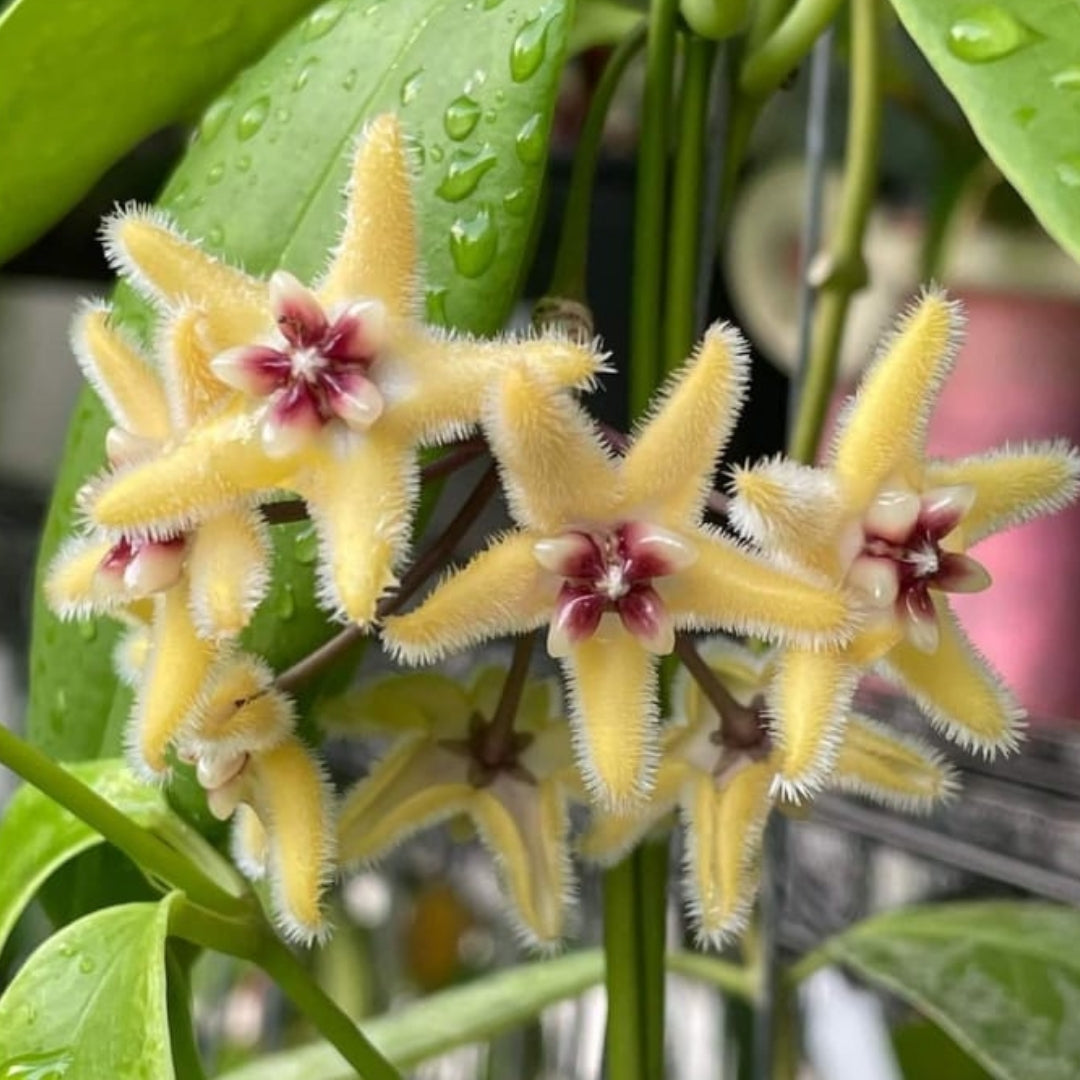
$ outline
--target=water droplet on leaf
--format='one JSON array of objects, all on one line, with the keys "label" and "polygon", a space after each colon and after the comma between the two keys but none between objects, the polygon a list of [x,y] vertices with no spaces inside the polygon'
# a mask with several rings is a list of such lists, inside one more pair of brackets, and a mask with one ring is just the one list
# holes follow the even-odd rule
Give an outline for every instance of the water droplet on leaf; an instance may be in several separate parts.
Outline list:
[{"label": "water droplet on leaf", "polygon": [[1057,176],[1062,183],[1071,188],[1080,188],[1080,154],[1072,154],[1060,160],[1056,167]]},{"label": "water droplet on leaf", "polygon": [[456,202],[468,197],[475,191],[483,176],[496,165],[496,154],[489,144],[485,144],[479,151],[473,152],[458,150],[451,156],[445,176],[436,190],[436,194],[447,201]]},{"label": "water droplet on leaf", "polygon": [[1015,109],[1012,115],[1014,120],[1020,128],[1025,128],[1030,124],[1037,114],[1036,107],[1029,105],[1025,105]]},{"label": "water droplet on leaf", "polygon": [[205,143],[212,141],[222,129],[228,118],[235,103],[231,96],[225,96],[218,99],[209,106],[204,113],[197,129],[199,140]]},{"label": "water droplet on leaf", "polygon": [[427,290],[425,296],[426,321],[433,324],[445,325],[449,323],[446,307],[447,287],[434,287]]},{"label": "water droplet on leaf", "polygon": [[433,162],[438,163],[444,159],[445,154],[443,148],[436,143],[429,148],[430,157]]},{"label": "water droplet on leaf", "polygon": [[297,536],[295,546],[295,557],[298,562],[304,565],[311,565],[316,561],[318,554],[318,534],[312,527]]},{"label": "water droplet on leaf", "polygon": [[506,193],[503,197],[503,205],[507,212],[515,216],[520,216],[524,215],[528,208],[529,201],[527,192],[522,188],[516,188]]},{"label": "water droplet on leaf", "polygon": [[546,52],[548,21],[547,11],[542,11],[522,25],[512,42],[510,57],[510,73],[515,82],[524,82],[536,73],[543,62]]},{"label": "water droplet on leaf", "polygon": [[309,82],[313,71],[319,62],[318,57],[311,57],[301,66],[296,75],[293,84],[293,91],[301,91]]},{"label": "water droplet on leaf", "polygon": [[498,244],[498,236],[489,205],[482,205],[472,218],[458,218],[450,228],[450,246],[452,258],[457,269],[463,276],[471,278],[478,277],[485,272],[494,260]]},{"label": "water droplet on leaf", "polygon": [[1051,83],[1056,89],[1070,91],[1080,91],[1080,65],[1065,68],[1053,75],[1051,79]]},{"label": "water droplet on leaf", "polygon": [[67,1073],[73,1061],[73,1052],[68,1047],[58,1050],[39,1053],[21,1054],[0,1063],[0,1080],[61,1080]]},{"label": "water droplet on leaf", "polygon": [[237,126],[237,136],[241,141],[245,141],[253,137],[264,125],[270,110],[270,99],[266,96],[261,96],[251,103],[240,116]]},{"label": "water droplet on leaf", "polygon": [[401,86],[400,95],[400,101],[403,106],[408,105],[417,97],[422,85],[423,69],[418,69],[405,79]]},{"label": "water droplet on leaf", "polygon": [[252,163],[252,157],[248,154],[241,154],[237,160],[236,165],[237,172],[245,173],[250,170]]},{"label": "water droplet on leaf", "polygon": [[220,248],[224,242],[224,228],[219,224],[215,224],[208,229],[206,236],[207,243],[212,246]]},{"label": "water droplet on leaf", "polygon": [[225,164],[221,160],[213,164],[208,171],[206,177],[207,184],[212,185],[219,183],[225,174]]},{"label": "water droplet on leaf", "polygon": [[287,584],[282,594],[277,610],[278,617],[283,621],[290,621],[294,616],[296,611],[296,607],[294,591],[291,584]]},{"label": "water droplet on leaf", "polygon": [[974,9],[967,15],[953,23],[948,32],[947,43],[950,52],[961,60],[976,63],[988,62],[1004,58],[1034,40],[1037,36],[1031,29],[1006,10],[992,5],[985,5]]},{"label": "water droplet on leaf", "polygon": [[305,41],[317,40],[327,34],[339,21],[347,6],[345,0],[331,0],[313,11],[305,23],[302,36]]},{"label": "water droplet on leaf", "polygon": [[97,635],[97,623],[93,620],[88,620],[78,623],[80,637],[87,642],[93,642]]},{"label": "water droplet on leaf", "polygon": [[342,88],[347,91],[353,90],[356,86],[358,75],[357,69],[354,68],[349,70],[342,81]]},{"label": "water droplet on leaf", "polygon": [[518,132],[515,141],[516,148],[519,159],[525,164],[536,164],[543,160],[545,145],[545,135],[542,115],[538,113],[528,119]]},{"label": "water droplet on leaf", "polygon": [[466,94],[462,94],[449,105],[444,114],[444,126],[447,134],[452,140],[459,141],[465,139],[474,129],[478,121],[481,111],[479,104]]}]

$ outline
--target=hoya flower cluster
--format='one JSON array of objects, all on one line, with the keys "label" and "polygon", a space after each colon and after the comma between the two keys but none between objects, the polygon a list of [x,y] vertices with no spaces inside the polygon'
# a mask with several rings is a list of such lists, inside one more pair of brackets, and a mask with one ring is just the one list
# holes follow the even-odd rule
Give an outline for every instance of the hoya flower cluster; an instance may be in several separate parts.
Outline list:
[{"label": "hoya flower cluster", "polygon": [[[734,329],[714,325],[619,455],[573,397],[603,369],[595,348],[551,335],[477,342],[418,322],[415,222],[402,132],[392,115],[372,122],[355,158],[342,231],[322,278],[306,286],[283,268],[264,281],[211,257],[155,214],[128,210],[106,225],[107,248],[118,269],[158,307],[159,332],[148,354],[126,338],[101,306],[84,309],[73,328],[76,355],[115,423],[106,440],[108,468],[79,494],[85,528],[59,552],[46,581],[50,602],[62,616],[112,615],[129,626],[116,665],[136,690],[128,741],[132,763],[151,778],[166,774],[171,756],[193,763],[214,814],[235,819],[235,857],[249,875],[268,873],[282,929],[306,941],[325,932],[321,895],[339,867],[375,859],[423,826],[466,817],[497,860],[516,925],[529,943],[548,946],[564,936],[572,881],[569,801],[591,807],[590,825],[576,846],[586,858],[611,862],[678,810],[686,827],[686,896],[701,936],[714,941],[742,925],[754,897],[757,848],[770,809],[832,785],[918,810],[950,791],[951,773],[933,752],[851,712],[858,676],[873,665],[908,689],[949,737],[987,751],[1012,748],[1021,712],[962,634],[943,594],[986,587],[990,579],[965,550],[988,533],[1061,506],[1076,494],[1076,455],[1054,443],[949,464],[925,460],[926,417],[954,356],[958,313],[936,292],[922,297],[869,373],[821,470],[777,460],[735,473],[730,535],[704,520],[716,467],[737,418],[747,383],[746,351]],[[356,736],[389,739],[388,753],[340,800],[311,749],[297,736],[295,710],[264,661],[243,651],[240,639],[274,577],[267,506],[288,496],[301,500],[319,539],[319,601],[339,620],[379,634],[387,651],[405,664],[426,664],[492,639],[518,637],[509,671],[483,669],[468,688],[426,672],[392,676],[347,695],[335,714]],[[420,479],[417,450],[458,440],[479,426],[494,459],[514,524],[410,610],[381,619],[403,582]],[[537,630],[564,674],[569,720],[548,684],[527,677]],[[676,651],[686,659],[659,714],[661,659]],[[698,655],[686,634],[717,630],[769,646],[711,637]]]}]

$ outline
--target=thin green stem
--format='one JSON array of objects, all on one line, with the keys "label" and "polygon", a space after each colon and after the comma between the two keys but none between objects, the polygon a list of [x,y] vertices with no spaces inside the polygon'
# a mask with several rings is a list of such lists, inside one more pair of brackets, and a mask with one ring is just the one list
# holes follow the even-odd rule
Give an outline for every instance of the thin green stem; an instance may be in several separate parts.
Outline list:
[{"label": "thin green stem", "polygon": [[686,359],[697,333],[695,322],[702,221],[701,216],[705,153],[711,80],[716,52],[716,43],[692,36],[686,41],[671,202],[671,220],[664,330],[664,369],[671,371]]},{"label": "thin green stem", "polygon": [[603,927],[607,1008],[606,1052],[607,1080],[650,1080],[644,1069],[639,1011],[639,974],[636,945],[639,924],[637,916],[636,875],[633,857],[628,857],[605,872],[603,878]]},{"label": "thin green stem", "polygon": [[637,169],[631,311],[630,384],[630,415],[635,417],[643,413],[659,380],[661,347],[661,310],[667,182],[668,121],[671,115],[676,23],[679,0],[653,0],[648,17],[647,57]]},{"label": "thin green stem", "polygon": [[746,35],[746,47],[751,52],[757,49],[780,24],[791,6],[793,0],[757,0],[752,6],[751,22]]},{"label": "thin green stem", "polygon": [[783,20],[768,36],[763,43],[748,54],[740,73],[739,87],[743,94],[753,97],[764,98],[778,88],[809,52],[818,37],[834,18],[842,0],[799,0]]},{"label": "thin green stem", "polygon": [[666,962],[666,940],[669,846],[666,834],[660,839],[643,841],[631,857],[636,878],[638,927],[640,960],[640,995],[643,1012],[643,1042],[644,1074],[648,1077],[662,1077],[664,1073],[664,1037]]},{"label": "thin green stem", "polygon": [[799,462],[812,462],[815,456],[835,378],[838,355],[851,296],[866,283],[866,269],[862,248],[864,232],[876,189],[881,119],[881,45],[879,0],[851,0],[851,72],[847,148],[841,197],[836,224],[827,253],[811,269],[819,284],[808,367],[788,447],[789,454]]},{"label": "thin green stem", "polygon": [[255,963],[268,973],[296,1006],[334,1046],[364,1080],[401,1080],[400,1074],[380,1053],[346,1014],[321,989],[290,950],[278,939],[264,922],[242,921],[224,918],[190,903],[181,897],[175,900],[170,911],[169,927],[170,933],[201,946]]},{"label": "thin green stem", "polygon": [[585,302],[586,298],[588,243],[593,191],[604,127],[613,97],[630,62],[642,48],[646,39],[646,23],[645,19],[619,43],[610,56],[595,90],[575,150],[569,189],[551,283],[547,293],[552,296]]},{"label": "thin green stem", "polygon": [[250,900],[231,894],[214,882],[196,865],[149,831],[118,810],[92,789],[31,745],[0,725],[0,762],[101,834],[104,838],[126,854],[145,872],[162,880],[204,906],[225,915],[243,915],[251,910]]},{"label": "thin green stem", "polygon": [[757,979],[753,970],[710,955],[681,951],[669,955],[667,961],[668,970],[692,978],[700,979],[715,986],[725,994],[752,1004],[757,1000]]}]

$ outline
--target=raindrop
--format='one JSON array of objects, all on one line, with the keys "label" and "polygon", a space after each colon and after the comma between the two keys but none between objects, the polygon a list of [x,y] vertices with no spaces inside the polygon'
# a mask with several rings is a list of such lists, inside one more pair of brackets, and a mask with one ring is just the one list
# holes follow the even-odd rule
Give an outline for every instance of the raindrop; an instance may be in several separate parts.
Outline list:
[{"label": "raindrop", "polygon": [[317,40],[327,34],[339,21],[347,6],[345,0],[331,0],[313,11],[305,23],[302,36],[305,41]]},{"label": "raindrop", "polygon": [[462,94],[448,105],[444,114],[444,126],[447,134],[452,140],[459,141],[465,139],[474,129],[480,116],[481,110],[479,104],[472,98],[466,94]]},{"label": "raindrop", "polygon": [[73,1052],[69,1047],[59,1050],[40,1053],[21,1054],[0,1063],[0,1080],[61,1080],[67,1073],[73,1061]]},{"label": "raindrop", "polygon": [[220,182],[225,173],[225,164],[221,160],[213,164],[208,171],[206,177],[206,181],[208,185],[214,185]]},{"label": "raindrop", "polygon": [[484,0],[483,5],[483,10],[492,10],[498,7],[504,0]]},{"label": "raindrop", "polygon": [[221,130],[229,117],[235,103],[233,98],[229,96],[220,98],[211,104],[205,111],[197,129],[198,137],[201,142],[207,143],[213,140]]},{"label": "raindrop", "polygon": [[1012,116],[1017,125],[1025,130],[1037,115],[1037,110],[1034,106],[1028,105],[1018,107],[1014,110]]},{"label": "raindrop", "polygon": [[476,278],[485,272],[493,261],[497,250],[498,236],[489,205],[482,205],[472,218],[458,218],[450,228],[450,250],[456,268],[465,277]]},{"label": "raindrop", "polygon": [[1080,66],[1072,66],[1067,68],[1063,69],[1052,76],[1051,81],[1052,85],[1057,89],[1072,91],[1080,91]]},{"label": "raindrop", "polygon": [[547,42],[547,33],[550,17],[546,8],[524,23],[517,33],[511,45],[510,62],[511,76],[515,82],[524,82],[537,72],[545,57]]},{"label": "raindrop", "polygon": [[285,107],[281,107],[276,110],[274,115],[276,122],[284,124],[291,118],[291,111]]},{"label": "raindrop", "polygon": [[400,101],[403,106],[408,105],[417,97],[422,85],[423,69],[421,68],[409,75],[402,84],[400,92]]},{"label": "raindrop", "polygon": [[297,536],[295,544],[295,557],[298,562],[304,565],[311,565],[316,561],[318,554],[318,534],[313,528],[309,528]]},{"label": "raindrop", "polygon": [[250,170],[252,163],[252,157],[248,154],[241,154],[237,160],[236,165],[237,172],[245,173]]},{"label": "raindrop", "polygon": [[282,621],[289,621],[295,616],[296,606],[294,591],[291,584],[287,584],[283,592],[277,608],[277,614]]},{"label": "raindrop", "polygon": [[496,89],[494,96],[496,103],[500,104],[504,103],[506,95],[504,90],[500,89]]},{"label": "raindrop", "polygon": [[91,956],[83,955],[80,959],[78,965],[78,970],[83,974],[90,974],[96,970],[96,962]]},{"label": "raindrop", "polygon": [[451,156],[445,176],[435,192],[438,196],[450,202],[457,202],[469,196],[475,191],[483,176],[496,165],[496,154],[489,144],[485,144],[479,151],[473,152],[458,150]]},{"label": "raindrop", "polygon": [[90,620],[78,623],[80,637],[86,642],[93,642],[97,635],[97,625],[96,621]]},{"label": "raindrop", "polygon": [[240,116],[237,126],[237,134],[240,141],[245,141],[253,137],[263,126],[269,114],[270,108],[270,99],[266,96],[261,96],[251,103]]},{"label": "raindrop", "polygon": [[430,157],[433,162],[438,163],[444,159],[445,153],[442,147],[436,144],[429,148]]},{"label": "raindrop", "polygon": [[986,5],[974,9],[967,16],[954,22],[948,31],[947,44],[950,51],[961,60],[977,63],[994,61],[1008,56],[1035,39],[1034,32],[1010,13],[996,6]]},{"label": "raindrop", "polygon": [[209,229],[206,235],[206,239],[209,244],[215,247],[219,247],[223,246],[224,238],[224,229],[220,224],[216,224]]},{"label": "raindrop", "polygon": [[357,69],[354,68],[349,70],[342,81],[342,86],[344,90],[349,91],[353,90],[356,85],[358,77]]},{"label": "raindrop", "polygon": [[515,142],[518,157],[525,164],[537,164],[543,159],[545,147],[545,134],[542,115],[538,113],[528,119],[518,132]]},{"label": "raindrop", "polygon": [[1071,188],[1080,188],[1080,154],[1072,154],[1060,160],[1057,164],[1056,170],[1058,178],[1062,183]]},{"label": "raindrop", "polygon": [[425,296],[426,322],[445,326],[449,324],[446,307],[447,287],[434,287],[427,290]]},{"label": "raindrop", "polygon": [[169,205],[176,207],[182,206],[186,202],[189,190],[189,184],[186,180],[180,182],[173,191],[166,194],[165,198],[165,202]]},{"label": "raindrop", "polygon": [[297,72],[293,84],[293,91],[301,91],[308,83],[312,73],[319,61],[318,57],[312,57],[306,60]]},{"label": "raindrop", "polygon": [[492,123],[497,119],[497,111],[493,108],[489,108],[483,113],[485,122]]},{"label": "raindrop", "polygon": [[503,205],[507,212],[515,216],[521,216],[525,214],[528,208],[529,200],[527,192],[522,188],[517,188],[506,193],[503,197]]}]

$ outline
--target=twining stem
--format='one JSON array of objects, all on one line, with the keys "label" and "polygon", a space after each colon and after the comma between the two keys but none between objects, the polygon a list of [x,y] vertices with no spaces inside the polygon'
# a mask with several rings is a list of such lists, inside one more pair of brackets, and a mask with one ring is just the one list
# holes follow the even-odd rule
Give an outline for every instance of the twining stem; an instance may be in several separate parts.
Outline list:
[{"label": "twining stem", "polygon": [[815,276],[819,289],[813,325],[811,349],[803,389],[789,441],[788,453],[794,459],[808,464],[814,460],[835,378],[838,357],[851,296],[866,283],[866,268],[862,249],[864,232],[876,188],[881,119],[881,44],[879,0],[851,0],[851,67],[847,145],[842,189],[836,224],[828,250],[818,264]]},{"label": "twining stem", "polygon": [[716,52],[716,43],[697,37],[691,37],[686,40],[671,200],[671,221],[664,328],[664,370],[670,372],[685,360],[699,329],[695,324],[700,263],[699,254],[702,225],[702,195],[711,80]]},{"label": "twining stem", "polygon": [[[493,467],[488,467],[452,520],[403,576],[397,591],[378,604],[375,619],[380,620],[400,609],[428,579],[448,562],[455,548],[483,511],[497,487],[497,476]],[[345,653],[369,631],[368,627],[352,624],[279,675],[274,682],[275,689],[291,693]]]},{"label": "twining stem", "polygon": [[91,788],[31,745],[0,724],[0,762],[87,824],[128,856],[145,872],[182,891],[197,903],[223,915],[244,917],[252,911],[252,899],[229,893],[208,877],[198,866],[116,808]]},{"label": "twining stem", "polygon": [[739,89],[750,97],[765,98],[779,87],[811,49],[815,41],[834,18],[842,0],[798,0],[776,28],[770,32],[766,39],[749,53],[740,72]]},{"label": "twining stem", "polygon": [[401,1080],[400,1074],[380,1053],[346,1014],[321,989],[290,950],[264,924],[225,919],[179,897],[174,899],[169,916],[169,933],[204,947],[255,963],[268,973],[297,1007],[341,1054],[364,1080]]},{"label": "twining stem", "polygon": [[594,92],[575,150],[566,206],[563,217],[554,268],[548,292],[550,296],[585,302],[587,297],[586,288],[589,229],[593,191],[604,127],[613,97],[630,62],[643,46],[646,38],[646,23],[642,22],[624,38],[612,52]]},{"label": "twining stem", "polygon": [[637,898],[636,913],[640,947],[640,997],[644,1023],[644,1076],[649,1077],[663,1077],[664,1063],[667,910],[669,866],[669,835],[665,832],[654,838],[646,838],[639,845],[630,860],[635,874]]},{"label": "twining stem", "polygon": [[666,179],[669,124],[671,109],[678,0],[652,0],[648,20],[645,84],[642,107],[635,201],[632,295],[630,318],[630,416],[637,417],[644,411],[659,380],[661,368],[661,307],[667,186]]}]

